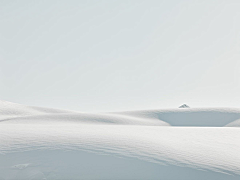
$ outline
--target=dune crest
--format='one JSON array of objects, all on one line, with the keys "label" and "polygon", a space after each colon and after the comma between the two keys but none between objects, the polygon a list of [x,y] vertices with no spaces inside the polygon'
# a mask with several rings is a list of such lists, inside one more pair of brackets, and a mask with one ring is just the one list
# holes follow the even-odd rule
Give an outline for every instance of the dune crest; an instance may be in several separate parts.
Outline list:
[{"label": "dune crest", "polygon": [[159,110],[148,110],[102,113],[88,113],[26,106],[8,102],[0,101],[0,179],[9,180],[34,179],[44,180],[77,179],[120,179],[141,179],[198,180],[206,179],[211,180],[238,180],[240,176],[240,146],[238,142],[240,135],[240,130],[232,127],[239,127],[240,109],[222,108],[182,108]]}]

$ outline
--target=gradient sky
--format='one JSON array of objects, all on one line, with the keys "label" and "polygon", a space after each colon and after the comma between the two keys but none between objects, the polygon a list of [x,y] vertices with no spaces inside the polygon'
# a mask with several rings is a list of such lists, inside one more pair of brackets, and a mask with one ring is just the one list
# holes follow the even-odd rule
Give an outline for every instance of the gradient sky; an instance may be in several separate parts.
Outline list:
[{"label": "gradient sky", "polygon": [[96,111],[111,111],[140,109],[175,108],[186,102],[190,107],[240,107],[240,0],[158,0],[154,1],[148,0],[143,1],[139,0],[107,0],[86,1],[74,0],[32,0],[26,1],[0,0],[0,99],[13,102],[29,105],[68,109],[91,112]]}]

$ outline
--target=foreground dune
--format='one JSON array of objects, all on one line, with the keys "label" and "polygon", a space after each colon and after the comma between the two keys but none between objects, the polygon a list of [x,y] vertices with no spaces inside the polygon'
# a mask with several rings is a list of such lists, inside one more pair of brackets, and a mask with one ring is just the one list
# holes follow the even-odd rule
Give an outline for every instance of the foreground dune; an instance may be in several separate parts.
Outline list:
[{"label": "foreground dune", "polygon": [[7,102],[0,101],[0,180],[41,179],[57,180],[68,179],[120,179],[193,180],[200,180],[204,179],[211,180],[240,180],[240,144],[238,143],[240,136],[239,124],[240,110],[223,108],[209,109],[177,109],[137,111],[106,113],[86,113],[25,106]]}]

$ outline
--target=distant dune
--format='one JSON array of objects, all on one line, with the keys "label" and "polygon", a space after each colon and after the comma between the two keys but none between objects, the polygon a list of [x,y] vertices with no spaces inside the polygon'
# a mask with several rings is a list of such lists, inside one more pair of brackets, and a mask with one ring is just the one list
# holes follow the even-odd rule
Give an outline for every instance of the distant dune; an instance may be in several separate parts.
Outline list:
[{"label": "distant dune", "polygon": [[224,108],[186,108],[145,110],[121,112],[87,113],[72,111],[26,106],[0,100],[0,180],[44,180],[105,179],[109,179],[185,180],[240,180],[240,174],[240,129],[240,109]]}]

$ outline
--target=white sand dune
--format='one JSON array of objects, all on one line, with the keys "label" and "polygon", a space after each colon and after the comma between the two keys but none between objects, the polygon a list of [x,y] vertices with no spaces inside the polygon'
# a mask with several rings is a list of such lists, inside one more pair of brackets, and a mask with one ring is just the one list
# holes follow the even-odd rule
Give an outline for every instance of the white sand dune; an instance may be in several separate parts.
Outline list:
[{"label": "white sand dune", "polygon": [[240,135],[239,123],[240,115],[240,109],[219,108],[205,109],[198,109],[194,108],[184,109],[150,110],[107,113],[86,113],[25,106],[7,102],[0,100],[0,180],[45,179],[51,180],[78,179],[124,179],[189,180],[200,180],[204,179],[211,180],[240,180],[240,145],[239,141]]}]

